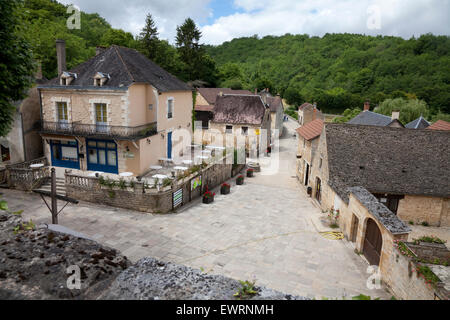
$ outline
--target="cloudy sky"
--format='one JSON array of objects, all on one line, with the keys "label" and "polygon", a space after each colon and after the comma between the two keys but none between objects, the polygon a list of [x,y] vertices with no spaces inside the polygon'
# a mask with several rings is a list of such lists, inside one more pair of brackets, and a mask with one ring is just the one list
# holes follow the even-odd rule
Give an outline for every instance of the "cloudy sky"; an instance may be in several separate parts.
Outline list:
[{"label": "cloudy sky", "polygon": [[450,0],[254,0],[93,0],[58,0],[66,4],[75,4],[82,10],[89,13],[96,12],[105,18],[113,27],[123,29],[137,35],[144,24],[146,14],[151,13],[155,18],[161,37],[173,42],[177,25],[181,24],[187,17],[192,17],[203,31],[202,42],[210,44],[219,44],[237,37],[257,35],[262,36],[269,35],[298,34],[323,35],[327,33],[338,33],[345,32],[375,35],[390,35],[408,38],[430,32],[435,34],[450,35]]}]

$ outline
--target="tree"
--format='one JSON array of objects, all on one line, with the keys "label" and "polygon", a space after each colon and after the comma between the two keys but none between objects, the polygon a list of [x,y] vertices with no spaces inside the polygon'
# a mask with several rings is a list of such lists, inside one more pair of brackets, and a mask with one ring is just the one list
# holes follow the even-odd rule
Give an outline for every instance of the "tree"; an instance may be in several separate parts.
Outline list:
[{"label": "tree", "polygon": [[139,40],[140,40],[145,51],[147,57],[152,60],[155,60],[158,52],[159,41],[158,36],[158,30],[151,14],[148,14],[146,18],[145,25],[140,34]]},{"label": "tree", "polygon": [[343,114],[342,116],[334,118],[333,121],[335,123],[345,123],[349,121],[354,118],[362,112],[363,111],[359,108],[354,108],[356,109],[346,109]]},{"label": "tree", "polygon": [[101,45],[104,46],[108,47],[112,45],[115,45],[127,47],[133,47],[134,45],[134,39],[132,34],[128,32],[126,32],[120,29],[109,29],[102,37],[101,41]]},{"label": "tree", "polygon": [[391,117],[393,111],[400,111],[400,120],[403,124],[407,124],[422,116],[425,118],[429,118],[429,110],[427,105],[425,101],[414,99],[408,100],[401,98],[395,99],[388,99],[382,102],[374,111],[377,113],[383,114]]},{"label": "tree", "polygon": [[300,106],[304,101],[303,97],[301,96],[300,91],[292,87],[290,87],[285,91],[283,96],[287,103],[290,105]]},{"label": "tree", "polygon": [[0,136],[7,135],[11,127],[15,110],[13,102],[26,98],[26,93],[32,83],[32,77],[34,69],[33,61],[30,44],[24,39],[20,21],[20,10],[23,9],[21,1],[17,0],[10,0],[8,1],[0,1],[0,98]]}]

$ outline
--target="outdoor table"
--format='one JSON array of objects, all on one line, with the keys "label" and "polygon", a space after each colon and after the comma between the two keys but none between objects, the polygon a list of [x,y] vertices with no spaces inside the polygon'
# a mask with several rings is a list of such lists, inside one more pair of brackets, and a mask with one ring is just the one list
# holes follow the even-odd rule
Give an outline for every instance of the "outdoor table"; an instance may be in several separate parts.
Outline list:
[{"label": "outdoor table", "polygon": [[29,166],[31,167],[29,168],[36,169],[44,167],[44,164],[33,164]]},{"label": "outdoor table", "polygon": [[169,178],[167,175],[158,174],[153,176],[152,177],[152,178],[160,180],[163,180]]},{"label": "outdoor table", "polygon": [[187,167],[177,166],[173,168],[175,169],[173,170],[185,171],[189,169]]},{"label": "outdoor table", "polygon": [[186,165],[190,165],[194,162],[191,160],[183,160],[182,163]]},{"label": "outdoor table", "polygon": [[153,166],[150,166],[150,169],[155,170],[160,170],[164,167],[157,165]]},{"label": "outdoor table", "polygon": [[132,177],[133,175],[133,173],[129,172],[123,172],[125,173],[120,173],[119,176],[124,177]]}]

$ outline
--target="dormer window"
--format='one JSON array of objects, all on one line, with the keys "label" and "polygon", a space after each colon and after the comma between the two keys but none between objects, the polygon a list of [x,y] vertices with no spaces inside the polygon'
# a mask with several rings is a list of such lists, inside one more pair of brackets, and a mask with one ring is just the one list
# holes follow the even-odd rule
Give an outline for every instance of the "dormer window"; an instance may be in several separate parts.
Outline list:
[{"label": "dormer window", "polygon": [[94,86],[102,86],[110,79],[110,75],[105,73],[99,72],[98,71],[94,77]]},{"label": "dormer window", "polygon": [[72,73],[68,72],[64,71],[66,72],[63,72],[60,78],[60,84],[64,86],[67,86],[71,84],[73,80],[74,80],[77,78],[77,74],[76,73]]}]

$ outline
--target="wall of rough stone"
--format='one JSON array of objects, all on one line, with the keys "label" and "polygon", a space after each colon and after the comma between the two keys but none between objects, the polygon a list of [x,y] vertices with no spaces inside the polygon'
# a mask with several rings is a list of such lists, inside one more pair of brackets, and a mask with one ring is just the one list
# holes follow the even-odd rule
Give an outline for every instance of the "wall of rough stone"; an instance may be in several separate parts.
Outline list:
[{"label": "wall of rough stone", "polygon": [[[165,187],[159,191],[155,189],[144,189],[143,183],[135,182],[133,188],[128,188],[123,190],[118,187],[111,188],[100,185],[99,178],[79,176],[69,173],[66,174],[66,188],[67,196],[80,200],[112,206],[127,209],[150,213],[168,213],[172,211],[172,207],[173,193],[183,188],[183,205],[201,196],[207,185],[209,189],[215,188],[225,181],[231,178],[232,165],[224,164],[215,164],[207,167],[198,174],[194,174],[182,180],[174,182],[172,186]],[[202,175],[202,187],[192,192],[191,191],[191,180],[199,175]]]},{"label": "wall of rough stone", "polygon": [[[400,219],[407,222],[412,221],[416,224],[421,224],[422,222],[426,222],[432,226],[449,226],[448,222],[449,208],[448,203],[444,204],[445,199],[434,197],[406,195],[404,199],[400,200],[397,214]],[[445,225],[441,225],[441,215],[447,218],[442,221]]]}]

